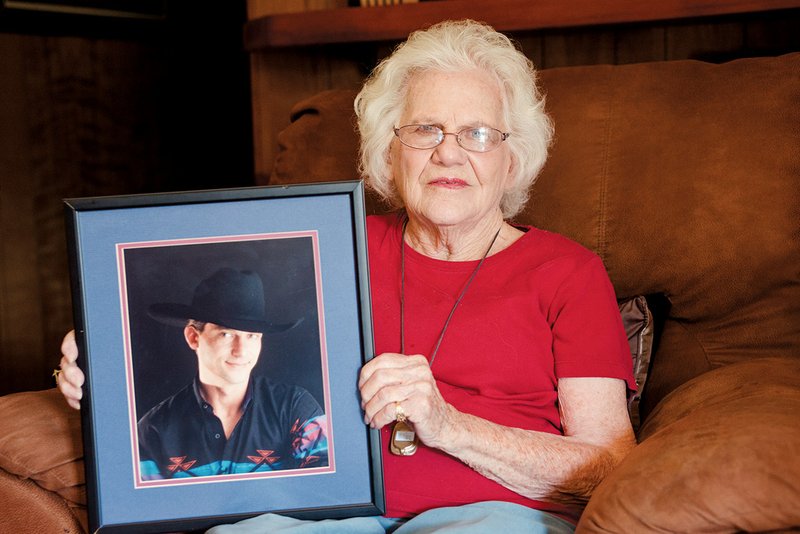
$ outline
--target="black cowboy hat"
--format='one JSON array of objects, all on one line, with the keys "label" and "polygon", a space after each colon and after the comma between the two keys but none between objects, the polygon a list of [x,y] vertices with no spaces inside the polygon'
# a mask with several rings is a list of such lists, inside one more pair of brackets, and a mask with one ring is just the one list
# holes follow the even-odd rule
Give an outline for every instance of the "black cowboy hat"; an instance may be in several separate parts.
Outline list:
[{"label": "black cowboy hat", "polygon": [[264,289],[261,278],[253,271],[241,271],[230,268],[222,268],[199,283],[194,292],[191,304],[187,305],[175,303],[157,303],[150,306],[147,313],[161,323],[184,327],[189,319],[212,323],[229,328],[251,332],[273,333],[286,331],[299,324],[300,320],[290,323],[278,324],[270,322],[266,316]]}]

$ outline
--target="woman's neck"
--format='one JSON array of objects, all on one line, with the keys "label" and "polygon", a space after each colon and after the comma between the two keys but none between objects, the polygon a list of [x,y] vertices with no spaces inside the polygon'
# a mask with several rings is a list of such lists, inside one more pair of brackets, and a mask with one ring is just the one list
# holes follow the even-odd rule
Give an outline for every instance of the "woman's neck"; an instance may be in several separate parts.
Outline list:
[{"label": "woman's neck", "polygon": [[[503,221],[499,213],[497,217],[487,218],[475,224],[467,225],[437,225],[414,218],[409,218],[405,233],[405,241],[412,249],[428,257],[449,261],[464,261],[479,260],[486,255],[490,256],[508,247],[523,235],[521,231]],[[494,244],[487,253],[487,248],[494,239]],[[496,240],[493,238],[499,232]]]}]

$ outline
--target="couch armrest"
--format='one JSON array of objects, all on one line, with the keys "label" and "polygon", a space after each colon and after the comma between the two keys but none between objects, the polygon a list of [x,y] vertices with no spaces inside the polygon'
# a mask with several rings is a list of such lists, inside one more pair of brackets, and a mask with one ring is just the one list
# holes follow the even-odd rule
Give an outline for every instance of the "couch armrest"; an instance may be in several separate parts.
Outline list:
[{"label": "couch armrest", "polygon": [[[46,490],[30,479],[22,478],[0,469],[0,500],[3,504],[3,510],[0,514],[0,532],[24,532],[74,534],[82,534],[86,531],[85,512],[77,511],[70,507],[68,502],[56,493]],[[80,516],[84,518],[82,523]]]},{"label": "couch armrest", "polygon": [[587,506],[576,532],[660,532],[765,531],[785,529],[800,525],[800,428],[800,360],[784,358],[765,358],[731,365],[705,373],[688,382],[667,396],[656,408],[642,427],[641,442],[617,468],[599,485]]},{"label": "couch armrest", "polygon": [[[53,514],[57,516],[64,510],[71,510],[73,522],[87,529],[85,504],[86,500],[80,413],[68,407],[56,388],[48,390],[18,393],[0,397],[0,427],[3,431],[0,435],[0,471],[4,476],[2,483],[11,493],[4,495],[20,505],[20,514],[30,516],[31,522],[46,503],[61,505],[53,508]],[[28,498],[28,505],[24,504],[26,494]],[[39,532],[54,531],[33,529]],[[65,524],[65,529],[73,528]]]}]

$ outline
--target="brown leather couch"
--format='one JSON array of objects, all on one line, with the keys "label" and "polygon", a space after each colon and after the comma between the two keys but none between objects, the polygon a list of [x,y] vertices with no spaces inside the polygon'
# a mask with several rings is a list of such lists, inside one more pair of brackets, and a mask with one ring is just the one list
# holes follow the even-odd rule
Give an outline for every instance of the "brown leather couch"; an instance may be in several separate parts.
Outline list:
[{"label": "brown leather couch", "polygon": [[[560,232],[599,252],[620,297],[661,294],[670,304],[654,310],[658,330],[640,406],[642,419],[638,446],[596,490],[579,524],[579,532],[696,532],[779,531],[800,527],[800,53],[773,58],[742,59],[719,65],[690,61],[551,69],[541,73],[549,110],[556,123],[556,140],[550,159],[518,221]],[[82,532],[86,527],[78,413],[68,410],[54,390],[0,397],[0,532]],[[352,119],[352,91],[331,91],[299,103],[280,138],[281,148],[270,182],[277,184],[354,179],[356,145]],[[382,207],[371,200],[371,212]]]}]

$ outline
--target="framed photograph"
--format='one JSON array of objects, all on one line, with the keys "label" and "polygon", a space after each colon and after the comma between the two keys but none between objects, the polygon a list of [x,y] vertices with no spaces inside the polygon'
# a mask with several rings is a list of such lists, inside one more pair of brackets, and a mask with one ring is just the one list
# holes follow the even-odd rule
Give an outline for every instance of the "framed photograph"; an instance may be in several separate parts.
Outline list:
[{"label": "framed photograph", "polygon": [[382,466],[379,434],[364,424],[357,387],[359,368],[373,355],[363,188],[361,181],[336,183],[65,200],[65,207],[79,364],[86,375],[82,414],[89,519],[91,532],[150,532],[204,529],[268,512],[315,520],[384,513]]}]

